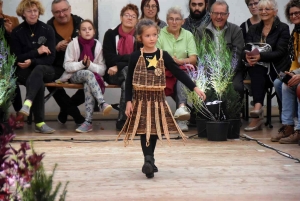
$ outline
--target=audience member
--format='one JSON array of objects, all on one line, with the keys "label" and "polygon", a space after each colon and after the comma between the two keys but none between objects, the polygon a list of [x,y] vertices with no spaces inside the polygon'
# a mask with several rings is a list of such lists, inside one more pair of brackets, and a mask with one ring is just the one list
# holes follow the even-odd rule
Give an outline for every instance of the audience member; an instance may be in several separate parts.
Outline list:
[{"label": "audience member", "polygon": [[26,86],[26,96],[25,101],[20,111],[23,115],[28,116],[32,107],[35,124],[35,131],[42,133],[53,133],[55,130],[49,127],[44,121],[44,92],[45,88],[44,83],[51,82],[54,77],[54,71],[52,64],[55,58],[55,36],[52,28],[39,20],[39,16],[44,14],[44,8],[39,0],[22,0],[19,4],[16,11],[18,16],[22,17],[24,21],[11,32],[11,47],[12,51],[16,56],[16,62],[17,66],[16,73],[18,82]]},{"label": "audience member", "polygon": [[141,19],[143,19],[145,18],[153,20],[160,28],[167,26],[166,22],[163,21],[159,19],[158,14],[160,10],[160,8],[158,0],[142,0],[141,2],[141,6],[140,8],[142,12],[141,17]]},{"label": "audience member", "polygon": [[[282,127],[278,131],[277,135],[272,137],[271,140],[273,142],[278,142],[285,144],[297,144],[300,139],[300,105],[299,100],[297,96],[296,90],[300,83],[300,79],[299,60],[300,56],[298,51],[300,47],[299,37],[300,31],[300,0],[290,0],[286,6],[285,11],[285,15],[288,21],[295,25],[291,35],[288,51],[290,55],[293,60],[291,65],[290,72],[285,73],[292,78],[286,83],[282,83],[282,81],[278,79],[275,80],[274,84],[276,91],[280,96],[282,100],[282,114],[281,112]],[[297,125],[294,125],[294,117],[297,113],[298,121]]]},{"label": "audience member", "polygon": [[100,109],[103,113],[103,115],[108,115],[112,109],[111,105],[106,103],[103,97],[105,86],[102,76],[104,76],[106,68],[103,57],[102,52],[102,46],[99,41],[94,39],[95,33],[95,29],[93,23],[89,20],[83,20],[79,26],[79,36],[75,38],[68,44],[65,55],[64,64],[65,71],[59,80],[59,81],[64,82],[68,80],[72,83],[83,83],[84,87],[85,103],[86,113],[86,117],[85,122],[80,125],[75,131],[80,133],[92,131],[92,120],[95,103],[95,98],[98,103]]},{"label": "audience member", "polygon": [[130,55],[135,49],[135,38],[134,40],[135,27],[137,23],[139,15],[138,7],[133,4],[128,4],[124,7],[123,7],[120,13],[120,20],[121,22],[116,28],[107,30],[104,36],[103,45],[103,54],[107,68],[104,78],[108,84],[116,84],[121,86],[120,109],[118,117],[116,124],[116,129],[121,130],[127,118],[125,114],[126,105],[125,98],[125,80],[127,76],[128,66]]},{"label": "audience member", "polygon": [[[228,47],[232,53],[233,59],[238,60],[232,62],[232,68],[235,69],[235,74],[233,78],[233,85],[235,90],[239,93],[240,97],[240,101],[242,101],[244,94],[244,87],[243,82],[244,74],[244,70],[243,66],[241,62],[242,52],[244,46],[244,42],[241,28],[233,23],[228,22],[229,12],[229,7],[225,0],[217,0],[211,7],[210,16],[212,21],[208,25],[208,26],[204,28],[204,32],[214,41],[218,41],[218,37],[223,34]],[[200,30],[198,38],[201,39],[203,34]]]},{"label": "audience member", "polygon": [[[56,56],[53,64],[55,72],[55,80],[59,78],[63,74],[64,70],[63,65],[65,54],[66,48],[70,41],[78,35],[79,24],[83,19],[76,15],[71,14],[71,6],[68,0],[54,0],[52,3],[51,9],[53,16],[47,23],[49,25],[53,28],[55,32]],[[82,89],[78,90],[74,96],[69,97],[65,90],[62,88],[56,91],[53,96],[60,108],[60,112],[57,118],[59,123],[64,124],[67,120],[68,115],[72,116],[76,124],[81,124],[86,120],[81,114],[77,106],[84,103],[84,93]],[[48,91],[52,92],[56,88],[48,87]]]},{"label": "audience member", "polygon": [[189,0],[189,5],[190,15],[184,20],[184,24],[181,27],[193,33],[194,33],[198,30],[196,29],[201,29],[207,26],[211,21],[210,15],[208,11],[207,13],[208,4],[208,0]]},{"label": "audience member", "polygon": [[267,52],[260,52],[259,54],[250,56],[246,55],[245,57],[249,65],[248,70],[251,80],[251,87],[253,95],[254,109],[250,112],[250,116],[252,119],[249,125],[245,129],[245,131],[253,131],[262,129],[263,119],[263,103],[267,87],[272,86],[272,82],[276,79],[278,72],[287,70],[290,66],[290,60],[288,52],[288,45],[290,36],[289,31],[289,26],[281,22],[277,16],[278,9],[276,0],[261,0],[258,5],[259,14],[261,19],[260,23],[251,26],[246,36],[245,43],[257,43],[257,42],[269,44],[272,48],[272,50]]},{"label": "audience member", "polygon": [[[195,65],[197,61],[197,51],[195,42],[194,37],[191,32],[186,30],[182,28],[183,23],[183,15],[181,9],[178,7],[173,7],[168,10],[166,18],[169,26],[162,28],[156,45],[158,48],[168,52],[172,57],[178,66],[182,66],[182,70],[186,68],[182,65],[188,64]],[[174,115],[175,120],[176,119],[179,126],[182,131],[188,131],[187,121],[185,121],[190,119],[190,110],[186,107],[187,102],[187,98],[185,93],[183,89],[184,85],[180,81],[176,81],[176,79],[167,69],[166,72],[167,81],[166,94],[168,96],[172,96],[176,103],[177,109]]]}]

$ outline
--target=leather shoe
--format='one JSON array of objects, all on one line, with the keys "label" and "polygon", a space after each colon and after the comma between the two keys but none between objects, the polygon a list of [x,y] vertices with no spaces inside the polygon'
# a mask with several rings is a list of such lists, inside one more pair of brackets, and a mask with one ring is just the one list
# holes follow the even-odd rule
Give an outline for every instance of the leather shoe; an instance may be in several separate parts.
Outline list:
[{"label": "leather shoe", "polygon": [[256,123],[252,122],[246,127],[245,126],[244,131],[253,131],[262,130],[262,127],[263,123],[262,119],[256,119],[258,120],[254,120],[252,121],[257,121]]}]

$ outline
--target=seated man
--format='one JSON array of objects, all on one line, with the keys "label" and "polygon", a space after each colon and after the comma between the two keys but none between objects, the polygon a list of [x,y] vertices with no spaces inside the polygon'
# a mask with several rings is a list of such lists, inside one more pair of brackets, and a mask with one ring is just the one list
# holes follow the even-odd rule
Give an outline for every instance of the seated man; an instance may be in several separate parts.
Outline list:
[{"label": "seated man", "polygon": [[120,18],[121,22],[116,28],[107,30],[104,36],[103,45],[103,54],[107,68],[104,78],[107,83],[110,84],[121,85],[120,109],[117,122],[116,123],[116,129],[121,130],[127,118],[125,114],[126,105],[125,98],[125,81],[127,74],[130,55],[135,49],[134,36],[135,30],[135,26],[138,20],[139,14],[138,7],[133,4],[129,4],[121,9]]},{"label": "seated man", "polygon": [[[297,97],[297,89],[300,85],[300,69],[298,69],[291,72],[287,72],[285,73],[293,77],[289,80],[287,85],[283,83],[282,86],[282,112],[281,116],[282,120],[282,126],[279,130],[278,134],[277,135],[272,137],[271,140],[273,142],[278,142],[282,144],[296,144],[299,142],[300,138],[300,103],[298,98]],[[294,126],[294,117],[295,109],[294,111],[295,105],[298,103],[297,111],[296,111],[298,115],[298,121],[297,125]],[[297,99],[297,103],[295,101],[296,97]]]},{"label": "seated man", "polygon": [[[46,23],[53,28],[55,32],[56,56],[53,64],[55,71],[55,75],[54,80],[60,78],[64,71],[63,65],[65,54],[66,49],[69,42],[78,35],[78,30],[80,22],[84,19],[76,15],[71,14],[71,6],[67,0],[54,0],[52,3],[52,11],[53,17]],[[64,89],[60,88],[53,96],[60,108],[60,112],[56,120],[63,125],[67,120],[68,115],[72,116],[76,124],[80,125],[86,120],[81,114],[77,106],[84,103],[84,96],[83,89],[78,90],[74,96],[70,98],[66,93]],[[48,91],[52,91],[56,88],[48,87]]]},{"label": "seated man", "polygon": [[[241,64],[242,51],[244,47],[244,42],[243,35],[242,31],[240,27],[234,24],[227,21],[229,14],[229,8],[227,3],[223,0],[219,0],[214,3],[211,7],[211,12],[210,16],[212,21],[204,30],[207,35],[214,41],[220,34],[224,34],[225,39],[228,47],[231,51],[232,55],[234,55],[237,62],[232,62],[232,66],[235,70],[235,74],[233,78],[233,83],[234,89],[238,92],[240,96],[240,100],[242,101],[244,95],[243,72],[244,70]],[[203,32],[199,29],[199,39],[201,39]]]}]

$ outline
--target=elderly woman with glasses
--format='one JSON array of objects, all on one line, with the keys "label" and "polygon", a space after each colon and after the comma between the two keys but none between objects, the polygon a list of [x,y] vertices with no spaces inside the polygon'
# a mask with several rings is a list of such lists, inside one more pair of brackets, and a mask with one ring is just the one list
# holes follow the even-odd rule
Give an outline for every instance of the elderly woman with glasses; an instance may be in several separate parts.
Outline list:
[{"label": "elderly woman with glasses", "polygon": [[45,88],[44,83],[52,81],[55,73],[52,64],[55,58],[55,37],[53,29],[48,25],[38,20],[40,15],[44,14],[44,8],[39,0],[22,0],[19,4],[16,11],[18,16],[22,17],[24,21],[11,32],[11,50],[16,56],[16,63],[17,67],[16,72],[18,82],[26,86],[26,96],[25,101],[20,111],[23,115],[28,116],[31,108],[34,116],[35,126],[35,132],[51,134],[55,131],[55,130],[46,125],[44,121],[44,92]]},{"label": "elderly woman with glasses", "polygon": [[121,86],[120,109],[117,122],[116,123],[116,129],[121,130],[127,118],[125,114],[126,105],[125,98],[125,80],[127,76],[129,58],[131,53],[137,48],[134,37],[135,31],[135,27],[137,23],[139,15],[139,11],[137,6],[133,4],[128,4],[123,7],[120,13],[120,19],[121,23],[115,28],[107,30],[104,36],[103,43],[103,54],[107,68],[104,78],[108,84],[115,84]]},{"label": "elderly woman with glasses", "polygon": [[158,14],[160,10],[160,8],[158,0],[142,0],[141,2],[141,6],[140,8],[142,12],[140,20],[145,18],[153,20],[160,28],[167,26],[166,22],[163,21],[159,19]]},{"label": "elderly woman with glasses", "polygon": [[247,43],[260,43],[265,46],[267,44],[271,46],[272,50],[265,52],[259,52],[251,55],[245,54],[245,59],[248,64],[248,71],[251,78],[251,87],[253,95],[254,109],[250,112],[250,116],[252,119],[249,125],[243,130],[248,131],[262,130],[263,120],[263,104],[266,91],[266,88],[272,86],[272,82],[276,79],[277,75],[280,71],[284,72],[290,68],[290,60],[288,52],[288,45],[290,37],[288,25],[281,22],[277,16],[278,9],[276,0],[261,0],[258,5],[258,9],[261,22],[251,26],[246,36],[246,49],[251,51],[253,47],[247,45]]},{"label": "elderly woman with glasses", "polygon": [[[288,82],[283,83],[280,79],[276,79],[274,83],[275,88],[280,97],[282,101],[282,110],[281,115],[282,125],[277,134],[271,137],[271,142],[278,142],[284,144],[297,144],[300,139],[300,103],[298,98],[297,100],[297,88],[300,83],[300,71],[299,67],[300,61],[300,41],[300,0],[290,0],[286,6],[285,13],[286,19],[291,23],[295,25],[290,38],[288,51],[292,59],[292,63],[289,70],[291,72],[285,72],[290,79]],[[297,114],[298,120],[297,124],[295,126],[294,119],[295,114]]]},{"label": "elderly woman with glasses", "polygon": [[[182,28],[183,23],[184,23],[182,11],[179,7],[173,7],[168,10],[167,15],[167,20],[168,26],[161,29],[157,43],[157,47],[168,52],[173,58],[176,63],[184,69],[186,68],[182,65],[188,64],[192,67],[196,64],[197,58],[197,51],[194,37],[192,33]],[[186,95],[183,90],[183,84],[175,79],[166,71],[167,82],[166,91],[166,96],[171,96],[176,101],[177,109],[174,116],[178,124],[182,131],[188,131],[187,121],[190,117],[190,110],[186,107],[187,101]]]}]

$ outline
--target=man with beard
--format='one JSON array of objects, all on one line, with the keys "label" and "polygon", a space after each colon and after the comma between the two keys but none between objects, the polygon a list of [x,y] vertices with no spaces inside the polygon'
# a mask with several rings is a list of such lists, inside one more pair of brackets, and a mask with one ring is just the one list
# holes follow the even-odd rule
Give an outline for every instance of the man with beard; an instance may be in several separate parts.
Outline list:
[{"label": "man with beard", "polygon": [[209,12],[207,12],[208,2],[208,0],[189,0],[189,3],[190,15],[186,18],[184,23],[182,27],[188,30],[194,34],[200,26],[201,27],[205,27],[211,22],[211,18],[210,17]]}]

